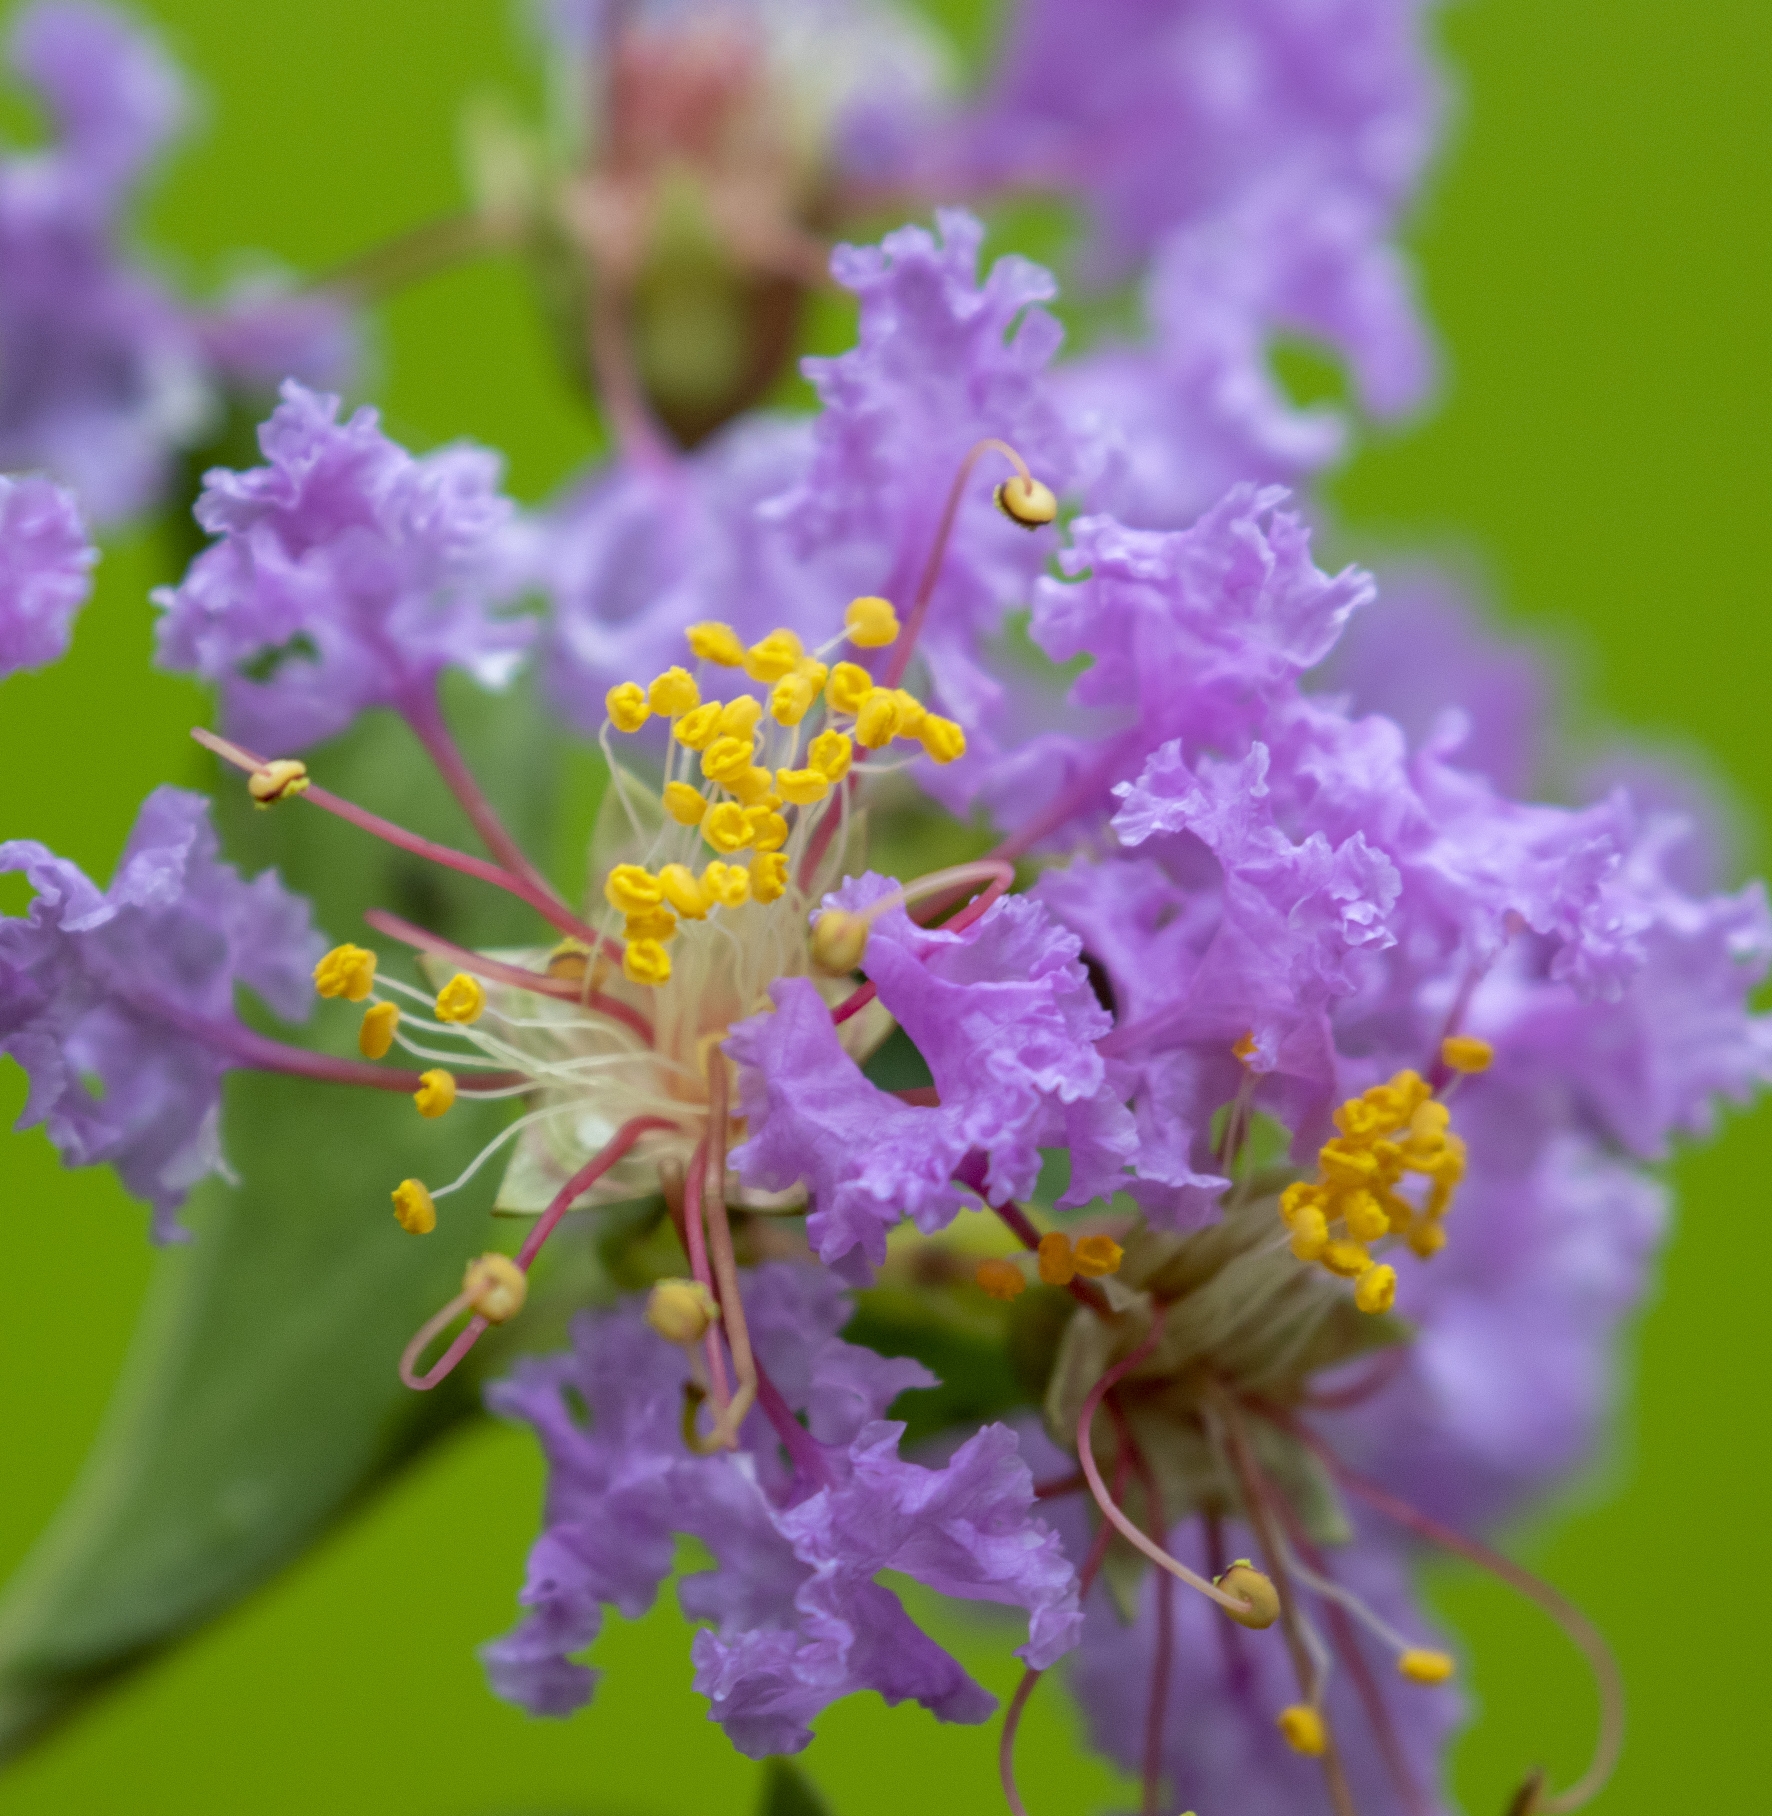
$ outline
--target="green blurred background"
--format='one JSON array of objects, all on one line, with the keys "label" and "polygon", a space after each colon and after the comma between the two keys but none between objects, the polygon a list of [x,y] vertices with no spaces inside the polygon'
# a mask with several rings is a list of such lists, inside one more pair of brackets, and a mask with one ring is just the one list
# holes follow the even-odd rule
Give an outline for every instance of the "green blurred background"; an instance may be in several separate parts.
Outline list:
[{"label": "green blurred background", "polygon": [[[1474,0],[1445,16],[1443,38],[1461,97],[1443,164],[1413,235],[1449,366],[1442,405],[1422,426],[1365,450],[1331,488],[1348,552],[1426,545],[1477,566],[1508,624],[1554,633],[1574,656],[1581,725],[1623,727],[1708,760],[1740,808],[1743,869],[1763,864],[1772,772],[1763,708],[1772,462],[1772,9],[1762,0]],[[608,1673],[592,1709],[565,1725],[531,1721],[489,1698],[471,1649],[506,1626],[538,1507],[541,1468],[523,1436],[483,1425],[447,1444],[273,1587],[105,1700],[0,1780],[0,1816],[94,1810],[500,1816],[749,1810],[759,1770],[731,1754],[690,1691],[685,1632],[669,1597],[640,1624],[613,1622],[596,1655]],[[1620,1651],[1633,1697],[1624,1767],[1598,1807],[1612,1815],[1749,1806],[1763,1681],[1764,1579],[1736,1563],[1737,1521],[1757,1531],[1769,1431],[1761,1279],[1734,1251],[1763,1209],[1772,1115],[1761,1111],[1674,1163],[1678,1231],[1622,1372],[1631,1403],[1609,1457],[1552,1520],[1515,1536],[1522,1552],[1598,1617]],[[240,245],[316,271],[455,203],[458,104],[490,85],[528,95],[536,84],[503,0],[322,0],[250,10],[231,0],[158,0],[147,8],[208,92],[203,124],[154,201],[152,237],[200,283],[217,280]],[[0,1325],[0,1573],[11,1572],[70,1484],[110,1393],[150,1268],[141,1214],[103,1173],[66,1175],[35,1133],[0,1143],[9,1288]],[[148,671],[147,586],[166,576],[164,546],[144,535],[112,546],[69,661],[0,692],[0,830],[40,838],[105,877],[147,786],[200,777],[184,733],[203,705],[191,687]],[[514,490],[535,498],[596,445],[593,425],[562,387],[520,277],[487,265],[428,285],[385,311],[380,392],[394,433],[421,446],[466,433],[509,451]],[[1593,1719],[1586,1682],[1553,1630],[1481,1583],[1453,1571],[1432,1579],[1434,1600],[1468,1643],[1479,1722],[1457,1749],[1457,1780],[1466,1808],[1496,1812],[1528,1763],[1577,1768]],[[827,1716],[808,1765],[839,1816],[996,1808],[993,1736],[857,1699]],[[1116,1781],[1081,1758],[1063,1697],[1042,1693],[1026,1734],[1022,1778],[1034,1816],[1101,1806]],[[942,1627],[975,1672],[1001,1693],[1013,1682],[1007,1629]],[[0,1068],[0,1119],[23,1103],[22,1076]],[[977,5],[952,7],[980,43]]]}]

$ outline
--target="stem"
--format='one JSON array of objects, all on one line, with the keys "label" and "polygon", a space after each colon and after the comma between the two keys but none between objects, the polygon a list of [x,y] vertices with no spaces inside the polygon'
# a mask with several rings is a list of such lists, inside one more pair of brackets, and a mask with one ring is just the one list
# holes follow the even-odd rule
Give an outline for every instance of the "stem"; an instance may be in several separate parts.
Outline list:
[{"label": "stem", "polygon": [[727,1075],[725,1056],[717,1048],[709,1053],[709,1119],[706,1156],[707,1180],[702,1205],[707,1220],[710,1257],[718,1286],[727,1341],[730,1345],[739,1386],[730,1404],[717,1422],[716,1431],[730,1447],[736,1447],[738,1430],[758,1391],[758,1375],[748,1335],[725,1202]]},{"label": "stem", "polygon": [[540,872],[505,826],[470,770],[444,719],[436,690],[428,694],[418,694],[402,708],[405,718],[489,851],[511,874],[521,878],[533,889],[565,907],[565,903],[550,881]]},{"label": "stem", "polygon": [[[718,1303],[718,1294],[708,1261],[703,1210],[703,1200],[706,1171],[706,1141],[697,1145],[692,1156],[685,1187],[683,1221],[684,1244],[693,1277]],[[718,1332],[711,1326],[702,1339],[709,1377],[710,1398],[714,1401],[716,1417],[724,1413],[731,1401],[731,1391]]]},{"label": "stem", "polygon": [[985,438],[975,443],[962,460],[954,478],[901,635],[897,641],[884,680],[885,687],[897,687],[906,672],[930,606],[934,588],[948,546],[964,487],[980,457],[991,449],[1006,456],[1025,480],[1033,478],[1021,456],[1008,444],[995,438]]},{"label": "stem", "polygon": [[786,1450],[798,1476],[805,1480],[813,1490],[831,1486],[832,1478],[821,1448],[808,1429],[800,1423],[765,1369],[760,1358],[753,1357],[757,1380],[757,1401]]},{"label": "stem", "polygon": [[662,469],[672,466],[675,457],[670,442],[649,408],[633,355],[624,299],[616,295],[607,283],[592,275],[588,284],[587,341],[590,366],[621,457],[639,467]]},{"label": "stem", "polygon": [[1591,1763],[1575,1784],[1553,1796],[1540,1796],[1524,1805],[1525,1816],[1565,1816],[1593,1799],[1607,1783],[1621,1753],[1624,1734],[1624,1686],[1619,1669],[1602,1635],[1584,1613],[1553,1587],[1492,1548],[1442,1524],[1350,1469],[1324,1441],[1299,1421],[1282,1414],[1276,1420],[1315,1453],[1351,1493],[1408,1530],[1490,1572],[1548,1613],[1585,1655],[1596,1679],[1601,1705],[1600,1729]]},{"label": "stem", "polygon": [[[299,798],[400,849],[488,883],[519,898],[561,930],[596,947],[609,942],[553,898],[502,867],[417,835],[311,783]],[[264,767],[264,761],[240,746],[200,728],[193,728],[192,737],[225,761],[249,773]]]},{"label": "stem", "polygon": [[650,1047],[655,1033],[652,1023],[638,1011],[613,998],[570,981],[527,970],[461,946],[384,910],[373,908],[365,911],[363,918],[368,926],[403,944],[447,959],[460,969],[491,981],[590,1008],[625,1025]]},{"label": "stem", "polygon": [[[543,1244],[577,1198],[622,1159],[644,1134],[653,1129],[674,1127],[667,1119],[637,1116],[620,1127],[607,1145],[569,1180],[555,1196],[515,1257],[516,1265],[527,1273]],[[407,1346],[399,1364],[400,1380],[413,1391],[427,1392],[444,1380],[470,1351],[488,1327],[487,1320],[477,1314],[460,1333],[437,1364],[423,1377],[413,1373],[417,1360],[427,1346],[469,1303],[464,1291],[426,1321]]]},{"label": "stem", "polygon": [[[1221,1390],[1215,1398],[1224,1423],[1227,1454],[1245,1504],[1245,1510],[1259,1542],[1280,1601],[1282,1630],[1302,1694],[1315,1707],[1321,1691],[1319,1676],[1302,1633],[1283,1549],[1275,1530],[1263,1480],[1233,1402]],[[1329,1798],[1337,1816],[1357,1816],[1333,1730],[1325,1723],[1325,1749],[1320,1757]]]},{"label": "stem", "polygon": [[359,302],[375,302],[456,265],[494,250],[500,237],[486,218],[469,212],[441,217],[407,230],[325,272],[305,286],[309,290],[343,291]]}]

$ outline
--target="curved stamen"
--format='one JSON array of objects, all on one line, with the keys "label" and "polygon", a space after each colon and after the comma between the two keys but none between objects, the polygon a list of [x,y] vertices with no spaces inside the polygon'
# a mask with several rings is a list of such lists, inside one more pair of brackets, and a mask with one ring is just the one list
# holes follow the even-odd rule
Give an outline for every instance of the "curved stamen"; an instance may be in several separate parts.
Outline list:
[{"label": "curved stamen", "polygon": [[1129,1543],[1160,1568],[1236,1616],[1253,1613],[1253,1604],[1244,1598],[1226,1592],[1172,1556],[1163,1546],[1148,1538],[1120,1508],[1102,1478],[1093,1454],[1090,1435],[1093,1419],[1107,1393],[1134,1368],[1148,1360],[1162,1338],[1167,1306],[1157,1303],[1150,1333],[1132,1352],[1102,1374],[1086,1396],[1078,1421],[1076,1437],[1079,1462],[1092,1494],[1105,1517]]},{"label": "curved stamen", "polygon": [[[1147,1706],[1143,1759],[1141,1816],[1160,1816],[1163,1740],[1174,1639],[1174,1581],[1168,1573],[1159,1573],[1156,1582],[1156,1640]],[[1160,1544],[1167,1539],[1167,1526],[1158,1482],[1115,1396],[1105,1401],[1122,1443],[1130,1457],[1144,1495],[1151,1534]]]},{"label": "curved stamen", "polygon": [[727,1447],[736,1447],[739,1428],[757,1395],[759,1378],[747,1330],[725,1200],[728,1072],[724,1054],[716,1046],[708,1054],[709,1115],[703,1209],[707,1222],[710,1257],[719,1291],[723,1323],[739,1385],[732,1400],[716,1421],[714,1437]]},{"label": "curved stamen", "polygon": [[567,979],[533,972],[453,943],[379,907],[366,910],[362,918],[369,927],[416,950],[442,957],[462,970],[490,981],[560,1000],[580,1004],[625,1025],[650,1047],[656,1037],[652,1022],[639,1011],[604,994]]},{"label": "curved stamen", "polygon": [[[717,1303],[719,1296],[708,1261],[704,1220],[703,1199],[706,1177],[706,1141],[698,1144],[691,1159],[684,1191],[684,1245],[693,1277]],[[711,1394],[717,1414],[722,1414],[730,1403],[731,1391],[726,1372],[725,1357],[716,1328],[711,1325],[703,1338]],[[689,1447],[703,1454],[719,1447],[710,1440],[693,1439]],[[685,1429],[686,1440],[694,1427],[687,1418]]]},{"label": "curved stamen", "polygon": [[902,631],[896,643],[883,685],[897,687],[906,671],[928,612],[967,481],[980,458],[987,452],[996,451],[1008,459],[1023,480],[1032,483],[1034,478],[1020,454],[1007,443],[994,437],[978,440],[962,459],[952,483]]},{"label": "curved stamen", "polygon": [[1624,1731],[1624,1688],[1621,1674],[1605,1640],[1593,1623],[1559,1591],[1485,1544],[1445,1526],[1349,1468],[1329,1445],[1302,1423],[1278,1410],[1262,1409],[1312,1450],[1349,1492],[1410,1531],[1492,1573],[1549,1614],[1586,1657],[1595,1678],[1601,1705],[1600,1730],[1589,1766],[1572,1786],[1551,1796],[1529,1783],[1516,1806],[1520,1816],[1566,1816],[1592,1800],[1605,1787],[1622,1750]]},{"label": "curved stamen", "polygon": [[[419,836],[311,783],[299,798],[400,849],[488,883],[517,897],[562,931],[594,945],[603,944],[619,959],[620,944],[608,942],[551,896],[501,866]],[[265,769],[266,760],[198,726],[190,733],[195,740],[228,763],[250,774]]]},{"label": "curved stamen", "polygon": [[542,874],[506,828],[470,770],[442,715],[436,688],[403,704],[402,714],[492,856],[510,872],[563,908],[567,906],[552,883]]},{"label": "curved stamen", "polygon": [[[567,1181],[548,1206],[515,1257],[515,1265],[526,1274],[539,1251],[573,1203],[632,1149],[647,1132],[676,1126],[666,1118],[637,1116],[621,1126],[601,1151]],[[400,1380],[413,1391],[430,1391],[449,1375],[474,1346],[490,1324],[477,1314],[457,1337],[438,1363],[422,1377],[414,1373],[416,1362],[433,1339],[471,1303],[464,1290],[423,1325],[406,1347],[400,1362]]]}]

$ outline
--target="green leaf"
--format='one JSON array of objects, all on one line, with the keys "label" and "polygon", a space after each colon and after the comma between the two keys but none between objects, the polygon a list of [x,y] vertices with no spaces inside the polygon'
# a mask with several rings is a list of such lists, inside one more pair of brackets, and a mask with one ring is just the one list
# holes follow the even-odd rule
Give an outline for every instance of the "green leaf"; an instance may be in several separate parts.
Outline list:
[{"label": "green leaf", "polygon": [[[280,1569],[454,1424],[478,1411],[477,1383],[518,1342],[536,1348],[559,1334],[545,1274],[525,1318],[484,1341],[466,1369],[432,1395],[413,1395],[398,1383],[396,1361],[415,1327],[458,1290],[465,1257],[511,1240],[486,1217],[499,1166],[444,1203],[433,1236],[409,1237],[392,1220],[389,1190],[409,1174],[435,1184],[450,1180],[513,1113],[511,1106],[461,1103],[441,1122],[421,1120],[405,1095],[239,1073],[229,1078],[222,1129],[237,1184],[210,1181],[195,1194],[187,1217],[196,1239],[160,1258],[119,1389],[79,1480],[0,1602],[0,1756],[15,1752],[103,1685],[223,1610]],[[297,801],[255,814],[232,777],[222,779],[218,815],[231,853],[249,873],[275,863],[291,885],[310,894],[329,935],[365,941],[361,909],[379,903],[467,945],[536,943],[552,937],[522,905],[485,885],[426,866]],[[516,836],[545,859],[565,773],[553,734],[529,701],[468,695],[450,703],[472,760]],[[325,785],[416,829],[475,850],[464,821],[403,726],[379,714],[311,760]],[[585,1236],[564,1230],[553,1278],[579,1300],[598,1289],[601,1268]],[[321,1004],[305,1040],[339,1052],[353,1051],[357,1015],[347,1004]],[[410,962],[384,948],[382,962],[411,977]]]},{"label": "green leaf", "polygon": [[774,1757],[766,1762],[757,1816],[831,1816],[830,1807],[804,1772],[788,1758]]}]

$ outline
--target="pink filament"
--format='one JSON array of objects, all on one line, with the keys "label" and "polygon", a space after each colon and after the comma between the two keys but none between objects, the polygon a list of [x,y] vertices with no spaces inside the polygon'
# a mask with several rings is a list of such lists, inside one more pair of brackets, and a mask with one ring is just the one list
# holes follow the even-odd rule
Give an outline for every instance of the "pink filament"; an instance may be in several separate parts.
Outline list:
[{"label": "pink filament", "polygon": [[[684,1216],[684,1239],[693,1277],[717,1303],[719,1296],[708,1260],[703,1213],[703,1203],[707,1149],[705,1141],[697,1145],[691,1160],[685,1187]],[[730,1403],[731,1392],[718,1331],[711,1324],[703,1339],[709,1378],[710,1396],[718,1413],[723,1415]]]},{"label": "pink filament", "polygon": [[[605,1147],[567,1182],[555,1196],[515,1257],[517,1266],[527,1272],[545,1242],[576,1199],[623,1158],[646,1132],[675,1126],[665,1118],[636,1117],[623,1124]],[[469,1303],[465,1293],[459,1294],[422,1326],[402,1354],[399,1373],[404,1384],[415,1391],[429,1391],[449,1376],[488,1328],[488,1321],[476,1314],[458,1335],[437,1364],[423,1377],[413,1374],[417,1360],[427,1346]]]}]

